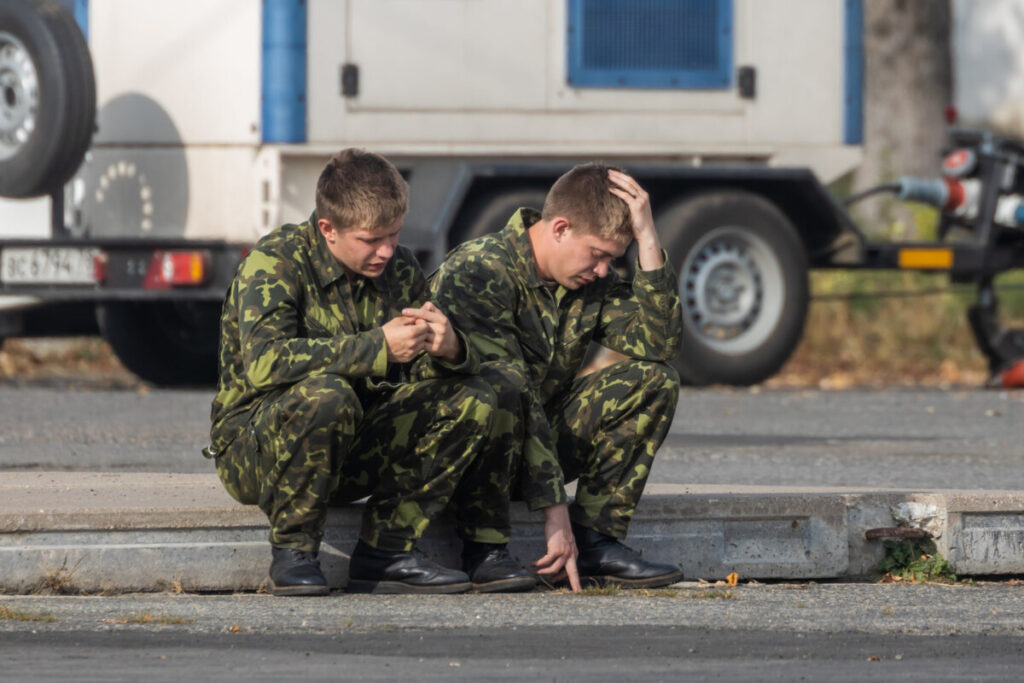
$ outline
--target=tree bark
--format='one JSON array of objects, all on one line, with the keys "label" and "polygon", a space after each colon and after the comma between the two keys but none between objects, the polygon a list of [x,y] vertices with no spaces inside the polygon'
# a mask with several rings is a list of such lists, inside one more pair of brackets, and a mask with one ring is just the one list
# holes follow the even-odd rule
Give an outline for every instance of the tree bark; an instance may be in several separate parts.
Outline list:
[{"label": "tree bark", "polygon": [[[855,191],[905,175],[933,176],[938,172],[940,152],[946,141],[945,108],[952,103],[951,14],[950,0],[864,0],[864,19],[865,90],[864,95],[864,162],[854,175],[853,186]],[[868,201],[857,209],[869,232],[876,233],[885,228],[892,232],[894,222],[903,223],[905,234],[893,237],[921,237],[908,210],[892,202]]]}]

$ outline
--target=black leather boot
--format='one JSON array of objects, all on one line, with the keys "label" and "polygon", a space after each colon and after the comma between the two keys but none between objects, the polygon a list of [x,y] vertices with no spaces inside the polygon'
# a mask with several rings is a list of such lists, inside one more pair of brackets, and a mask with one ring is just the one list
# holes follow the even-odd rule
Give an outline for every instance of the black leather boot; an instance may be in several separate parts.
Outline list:
[{"label": "black leather boot", "polygon": [[278,596],[294,596],[325,595],[330,591],[320,567],[317,553],[289,548],[272,547],[272,562],[269,572],[271,594]]},{"label": "black leather boot", "polygon": [[642,558],[640,554],[624,545],[615,538],[573,523],[572,527],[579,551],[577,566],[582,579],[602,585],[613,585],[632,588],[651,588],[665,586],[683,580],[683,573],[681,569],[671,564],[650,562]]},{"label": "black leather boot", "polygon": [[472,585],[467,575],[461,571],[448,569],[432,561],[417,549],[399,552],[378,550],[359,540],[350,558],[348,593],[398,594],[459,593],[468,591]]},{"label": "black leather boot", "polygon": [[480,543],[464,540],[462,555],[462,568],[470,577],[474,591],[482,593],[493,592],[520,592],[532,590],[536,585],[536,578],[518,563],[514,560],[504,544],[494,544]]}]

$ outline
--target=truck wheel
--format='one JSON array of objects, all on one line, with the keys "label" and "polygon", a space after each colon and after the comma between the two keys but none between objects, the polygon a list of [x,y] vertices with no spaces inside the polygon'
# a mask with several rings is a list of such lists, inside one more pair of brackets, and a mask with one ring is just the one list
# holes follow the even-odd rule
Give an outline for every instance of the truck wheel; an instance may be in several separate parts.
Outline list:
[{"label": "truck wheel", "polygon": [[453,247],[465,241],[501,230],[517,209],[524,207],[534,208],[540,211],[543,206],[547,191],[539,187],[521,187],[499,192],[489,192],[472,200],[453,227],[449,247]]},{"label": "truck wheel", "polygon": [[676,203],[659,216],[658,224],[667,237],[668,253],[679,274],[684,326],[682,351],[675,364],[682,378],[692,384],[724,383],[747,386],[761,381],[778,371],[791,354],[802,333],[808,306],[808,269],[805,249],[793,225],[769,200],[744,191],[719,191],[699,195]]},{"label": "truck wheel", "polygon": [[97,305],[97,316],[101,331],[124,366],[143,380],[158,386],[211,386],[217,381],[217,349],[219,338],[218,328],[221,304],[212,302],[116,302]]},{"label": "truck wheel", "polygon": [[59,190],[78,168],[90,142],[95,123],[95,82],[88,46],[72,15],[57,0],[8,0],[0,4],[0,196],[23,198],[43,195]]}]

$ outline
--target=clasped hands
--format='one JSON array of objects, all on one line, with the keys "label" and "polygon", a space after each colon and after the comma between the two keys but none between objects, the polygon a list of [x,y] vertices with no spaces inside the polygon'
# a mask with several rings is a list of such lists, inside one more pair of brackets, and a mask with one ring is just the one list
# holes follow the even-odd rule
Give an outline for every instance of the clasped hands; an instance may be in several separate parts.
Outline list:
[{"label": "clasped hands", "polygon": [[460,355],[460,342],[447,317],[430,301],[419,308],[404,308],[401,314],[382,326],[387,347],[388,361],[402,363],[409,362],[422,351],[426,351],[430,355],[454,362]]}]

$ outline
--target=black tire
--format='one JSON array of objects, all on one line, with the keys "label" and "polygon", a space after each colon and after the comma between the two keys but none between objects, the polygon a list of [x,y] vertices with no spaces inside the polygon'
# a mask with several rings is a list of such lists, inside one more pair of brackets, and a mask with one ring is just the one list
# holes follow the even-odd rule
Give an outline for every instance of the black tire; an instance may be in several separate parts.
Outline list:
[{"label": "black tire", "polygon": [[7,0],[0,4],[0,196],[23,198],[45,195],[59,190],[78,168],[90,143],[95,124],[96,94],[93,70],[87,44],[72,15],[57,0]]},{"label": "black tire", "polygon": [[788,359],[802,335],[809,299],[807,256],[804,245],[790,221],[774,204],[760,196],[742,191],[715,191],[681,200],[660,214],[657,222],[665,238],[668,253],[679,274],[684,323],[683,346],[675,365],[684,381],[696,385],[720,383],[744,386],[761,382],[777,372]]},{"label": "black tire", "polygon": [[500,191],[492,191],[475,198],[469,203],[452,230],[449,247],[453,247],[462,242],[494,232],[502,229],[517,209],[525,207],[541,210],[546,196],[546,189],[539,187],[522,186]]},{"label": "black tire", "polygon": [[215,384],[217,379],[217,348],[219,337],[220,304],[211,302],[117,302],[97,305],[97,317],[101,331],[124,366],[143,380],[152,384],[165,387],[208,386]]}]

